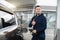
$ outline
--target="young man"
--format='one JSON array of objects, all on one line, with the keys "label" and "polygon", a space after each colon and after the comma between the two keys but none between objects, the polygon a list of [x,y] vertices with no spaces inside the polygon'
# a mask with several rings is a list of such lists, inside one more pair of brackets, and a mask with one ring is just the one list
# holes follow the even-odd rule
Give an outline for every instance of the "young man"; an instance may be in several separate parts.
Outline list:
[{"label": "young man", "polygon": [[42,12],[41,14],[41,7],[39,5],[35,7],[35,12],[36,14],[32,19],[29,25],[29,27],[32,27],[33,25],[32,36],[33,34],[32,40],[45,40],[45,29],[47,28],[47,24],[45,16],[44,16]]}]

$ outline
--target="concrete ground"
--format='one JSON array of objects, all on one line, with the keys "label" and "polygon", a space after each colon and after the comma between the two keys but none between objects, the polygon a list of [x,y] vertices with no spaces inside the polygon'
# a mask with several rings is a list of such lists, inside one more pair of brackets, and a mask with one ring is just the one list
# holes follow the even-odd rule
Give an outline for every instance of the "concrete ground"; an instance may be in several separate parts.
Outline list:
[{"label": "concrete ground", "polygon": [[[54,29],[47,29],[46,32],[46,40],[54,40],[54,35],[55,37],[54,33]],[[30,32],[28,31],[27,33],[23,33],[24,37],[25,40],[31,40],[32,36]]]}]

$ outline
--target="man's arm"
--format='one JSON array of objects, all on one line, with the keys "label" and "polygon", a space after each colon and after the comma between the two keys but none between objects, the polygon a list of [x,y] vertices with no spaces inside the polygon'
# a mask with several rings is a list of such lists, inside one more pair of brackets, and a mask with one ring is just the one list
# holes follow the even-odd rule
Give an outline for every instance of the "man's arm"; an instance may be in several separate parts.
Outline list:
[{"label": "man's arm", "polygon": [[32,27],[32,22],[34,18],[35,17],[33,17],[30,22],[29,25],[29,27]]}]

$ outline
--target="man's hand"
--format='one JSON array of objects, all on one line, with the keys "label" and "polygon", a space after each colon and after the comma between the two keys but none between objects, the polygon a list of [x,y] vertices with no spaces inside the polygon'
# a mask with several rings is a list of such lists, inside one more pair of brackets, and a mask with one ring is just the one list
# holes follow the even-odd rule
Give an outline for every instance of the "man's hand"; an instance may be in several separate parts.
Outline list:
[{"label": "man's hand", "polygon": [[35,21],[32,21],[32,22],[33,27],[36,23]]},{"label": "man's hand", "polygon": [[36,34],[36,30],[34,30],[31,32]]}]

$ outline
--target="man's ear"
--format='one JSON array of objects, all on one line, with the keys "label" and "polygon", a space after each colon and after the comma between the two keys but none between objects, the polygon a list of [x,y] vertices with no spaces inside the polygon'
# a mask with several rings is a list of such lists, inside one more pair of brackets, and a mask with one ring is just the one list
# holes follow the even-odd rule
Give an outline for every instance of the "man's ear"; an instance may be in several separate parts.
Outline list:
[{"label": "man's ear", "polygon": [[42,8],[41,7],[40,12],[42,12]]}]

